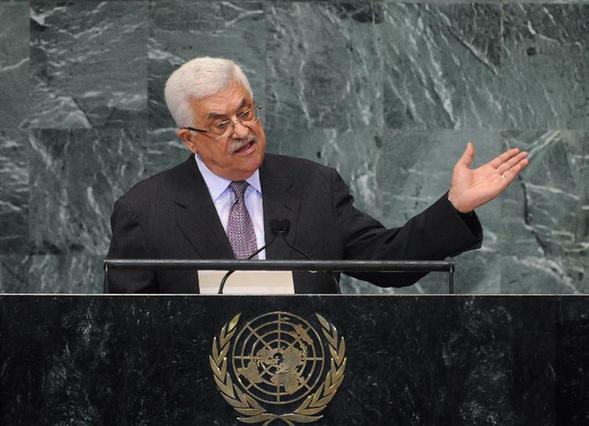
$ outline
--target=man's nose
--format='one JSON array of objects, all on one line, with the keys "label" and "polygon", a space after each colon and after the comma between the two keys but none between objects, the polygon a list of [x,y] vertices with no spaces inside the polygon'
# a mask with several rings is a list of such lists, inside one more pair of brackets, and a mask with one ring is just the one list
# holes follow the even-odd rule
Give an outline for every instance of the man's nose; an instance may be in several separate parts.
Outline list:
[{"label": "man's nose", "polygon": [[236,139],[241,139],[247,137],[249,133],[250,128],[246,126],[239,120],[237,119],[232,121],[233,131],[232,136]]}]

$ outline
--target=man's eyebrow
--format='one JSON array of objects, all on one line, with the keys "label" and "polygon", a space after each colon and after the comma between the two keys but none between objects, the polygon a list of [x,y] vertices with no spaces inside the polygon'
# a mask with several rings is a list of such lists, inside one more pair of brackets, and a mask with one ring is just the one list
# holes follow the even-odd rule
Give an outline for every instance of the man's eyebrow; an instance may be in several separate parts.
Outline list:
[{"label": "man's eyebrow", "polygon": [[227,118],[227,115],[222,113],[212,112],[210,112],[207,117],[210,118]]},{"label": "man's eyebrow", "polygon": [[[227,118],[227,115],[223,113],[215,112],[210,112],[207,117],[210,118]],[[246,105],[250,104],[246,98],[243,98],[237,110],[238,111]]]}]

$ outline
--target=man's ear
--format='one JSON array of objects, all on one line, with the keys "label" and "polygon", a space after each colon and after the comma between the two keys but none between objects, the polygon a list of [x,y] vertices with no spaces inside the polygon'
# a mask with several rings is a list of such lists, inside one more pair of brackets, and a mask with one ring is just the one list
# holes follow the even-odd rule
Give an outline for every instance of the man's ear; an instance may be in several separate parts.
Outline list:
[{"label": "man's ear", "polygon": [[194,136],[192,132],[190,130],[186,129],[179,129],[176,133],[178,137],[182,142],[191,152],[196,153],[197,149]]}]

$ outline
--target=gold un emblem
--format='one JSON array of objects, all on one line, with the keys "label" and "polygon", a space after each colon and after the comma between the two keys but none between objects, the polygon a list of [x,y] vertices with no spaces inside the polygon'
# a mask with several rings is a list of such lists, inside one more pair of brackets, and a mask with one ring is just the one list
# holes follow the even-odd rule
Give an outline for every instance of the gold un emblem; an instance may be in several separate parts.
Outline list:
[{"label": "gold un emblem", "polygon": [[312,423],[324,417],[321,413],[334,396],[343,381],[346,363],[344,338],[339,336],[336,328],[321,315],[315,314],[321,333],[302,317],[286,312],[276,311],[257,316],[239,329],[238,325],[241,314],[235,315],[220,331],[213,341],[210,362],[214,379],[222,396],[240,415],[237,419],[243,423],[268,425],[275,420],[282,420],[285,424],[293,426],[297,423]]}]

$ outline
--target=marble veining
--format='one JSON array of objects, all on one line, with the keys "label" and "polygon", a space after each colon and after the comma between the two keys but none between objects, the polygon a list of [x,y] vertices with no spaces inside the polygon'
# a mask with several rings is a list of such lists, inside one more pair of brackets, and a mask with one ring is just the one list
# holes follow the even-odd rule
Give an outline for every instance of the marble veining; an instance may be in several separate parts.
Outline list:
[{"label": "marble veining", "polygon": [[379,41],[377,28],[382,18],[382,5],[375,3],[352,2],[342,5],[337,2],[329,3],[280,3],[268,5],[269,34],[266,63],[268,71],[265,96],[268,104],[265,124],[272,129],[330,128],[349,129],[370,127],[378,129],[382,127],[382,66],[381,62],[382,45]]},{"label": "marble veining", "polygon": [[35,128],[75,128],[140,126],[146,123],[146,92],[147,64],[146,60],[147,22],[147,8],[145,2],[138,1],[120,2],[112,1],[98,2],[92,1],[67,4],[33,1],[31,5],[31,59],[34,105],[31,126]]},{"label": "marble veining", "polygon": [[0,255],[6,254],[27,253],[28,249],[27,242],[28,238],[29,208],[29,151],[26,146],[26,132],[15,130],[0,130],[0,179],[1,183],[0,188],[0,228],[2,232],[0,236]]},{"label": "marble veining", "polygon": [[589,57],[589,5],[572,4],[564,5],[508,5],[503,6],[502,37],[503,41],[501,103],[504,107],[503,128],[546,128],[587,129],[589,125]]},{"label": "marble veining", "polygon": [[[163,98],[163,86],[169,73],[184,61],[202,55],[233,57],[249,76],[267,133],[269,151],[307,158],[336,168],[350,187],[358,206],[388,226],[399,226],[443,194],[448,187],[451,169],[469,139],[477,144],[477,164],[514,145],[531,151],[532,164],[505,195],[477,211],[486,232],[482,250],[457,257],[456,291],[468,293],[585,293],[589,290],[588,171],[589,5],[587,1],[380,1],[272,1],[268,0],[200,1],[29,1],[0,1],[0,275],[1,291],[100,292],[103,284],[100,260],[106,253],[110,236],[109,218],[114,200],[139,180],[183,161],[189,155],[178,140]],[[343,289],[350,293],[439,293],[447,290],[447,276],[433,273],[411,288],[383,289],[346,278]]]},{"label": "marble veining", "polygon": [[28,75],[30,62],[29,53],[29,9],[27,1],[18,3],[0,3],[0,129],[10,129],[25,126],[29,113],[30,87]]},{"label": "marble veining", "polygon": [[145,132],[135,130],[111,129],[107,130],[79,129],[75,130],[38,130],[31,133],[30,141],[32,150],[31,163],[31,216],[35,218],[31,225],[31,238],[34,250],[40,254],[86,254],[92,256],[101,256],[106,252],[110,238],[109,215],[115,200],[143,176],[143,165],[145,161],[142,147],[145,142]]}]

